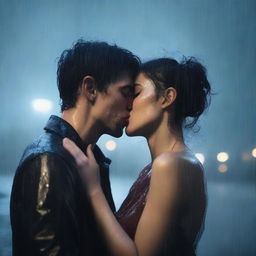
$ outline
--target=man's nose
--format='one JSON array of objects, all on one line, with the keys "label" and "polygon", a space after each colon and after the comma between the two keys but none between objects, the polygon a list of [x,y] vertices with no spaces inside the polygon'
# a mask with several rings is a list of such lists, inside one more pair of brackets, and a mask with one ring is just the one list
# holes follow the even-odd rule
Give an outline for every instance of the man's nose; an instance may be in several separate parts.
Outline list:
[{"label": "man's nose", "polygon": [[131,111],[132,110],[133,98],[134,97],[128,97],[127,100],[127,107],[128,111]]}]

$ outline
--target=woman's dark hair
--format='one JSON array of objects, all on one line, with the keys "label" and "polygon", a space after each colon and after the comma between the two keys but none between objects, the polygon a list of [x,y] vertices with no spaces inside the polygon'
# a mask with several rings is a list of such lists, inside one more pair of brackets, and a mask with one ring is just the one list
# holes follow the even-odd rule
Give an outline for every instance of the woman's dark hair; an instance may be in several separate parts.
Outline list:
[{"label": "woman's dark hair", "polygon": [[193,57],[187,58],[184,57],[179,64],[175,59],[167,58],[162,58],[149,61],[142,64],[141,71],[143,73],[154,82],[158,97],[166,88],[171,87],[175,88],[177,92],[177,96],[174,104],[175,108],[174,115],[174,121],[176,125],[181,126],[185,123],[185,128],[192,128],[196,123],[199,117],[210,104],[211,87],[206,75],[206,68]]},{"label": "woman's dark hair", "polygon": [[137,76],[140,66],[140,62],[139,58],[127,50],[114,45],[110,45],[105,42],[85,41],[80,39],[74,44],[72,48],[64,51],[61,55],[58,62],[57,81],[61,102],[61,112],[75,106],[80,86],[84,77],[88,75],[92,76],[95,80],[99,91],[106,91],[110,83],[114,83],[120,79],[122,75],[127,74],[133,79]]}]

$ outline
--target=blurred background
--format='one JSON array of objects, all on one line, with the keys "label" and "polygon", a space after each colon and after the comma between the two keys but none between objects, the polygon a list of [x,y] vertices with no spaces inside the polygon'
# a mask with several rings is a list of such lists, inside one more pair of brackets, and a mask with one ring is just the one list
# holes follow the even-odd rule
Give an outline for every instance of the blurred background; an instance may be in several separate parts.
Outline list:
[{"label": "blurred background", "polygon": [[[208,111],[199,121],[200,132],[186,131],[186,142],[204,165],[208,188],[208,208],[204,232],[197,250],[199,256],[215,256],[219,255],[248,256],[256,255],[256,135],[255,131],[256,119],[256,86],[255,82],[256,60],[256,0],[142,0],[132,1],[96,0],[92,1],[82,0],[52,0],[36,1],[0,0],[0,100],[1,104],[0,151],[0,256],[11,256],[11,233],[9,215],[9,199],[14,173],[25,146],[43,132],[43,128],[51,114],[60,115],[59,99],[56,83],[56,67],[58,58],[63,50],[70,47],[79,38],[90,40],[101,40],[116,44],[132,51],[144,61],[156,57],[173,57],[179,60],[184,56],[195,56],[207,67],[209,79],[216,94]],[[125,136],[117,139],[105,135],[97,142],[106,155],[112,159],[111,170],[112,189],[115,201],[118,208],[141,169],[151,161],[145,139],[140,137],[129,138]]]}]

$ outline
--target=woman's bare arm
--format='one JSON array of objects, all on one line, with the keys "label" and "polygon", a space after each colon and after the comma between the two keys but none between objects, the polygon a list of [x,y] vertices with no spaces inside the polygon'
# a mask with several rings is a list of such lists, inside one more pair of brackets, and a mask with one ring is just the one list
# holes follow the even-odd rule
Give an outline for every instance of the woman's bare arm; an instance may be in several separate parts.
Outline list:
[{"label": "woman's bare arm", "polygon": [[170,153],[165,153],[154,160],[152,167],[152,173],[149,191],[148,193],[147,200],[144,210],[138,224],[135,236],[135,241],[139,255],[148,256],[153,255],[160,247],[168,228],[171,227],[171,223],[174,218],[176,204],[179,197],[180,199],[179,191],[181,183],[180,180],[179,160]]},{"label": "woman's bare arm", "polygon": [[136,256],[138,255],[135,243],[127,234],[116,219],[108,204],[104,195],[101,189],[99,189],[89,196],[90,197],[93,208],[97,222],[102,232],[106,242],[113,256]]}]

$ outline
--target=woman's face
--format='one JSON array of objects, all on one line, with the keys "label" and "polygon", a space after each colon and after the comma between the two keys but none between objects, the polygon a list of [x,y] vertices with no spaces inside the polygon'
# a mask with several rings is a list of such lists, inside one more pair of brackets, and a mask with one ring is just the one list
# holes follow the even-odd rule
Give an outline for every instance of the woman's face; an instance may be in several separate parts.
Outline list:
[{"label": "woman's face", "polygon": [[151,135],[156,129],[160,123],[162,115],[161,101],[161,97],[157,98],[155,87],[154,83],[149,79],[141,72],[136,79],[135,84],[135,96],[130,114],[129,123],[126,129],[126,134],[129,136],[142,136],[146,137]]}]

